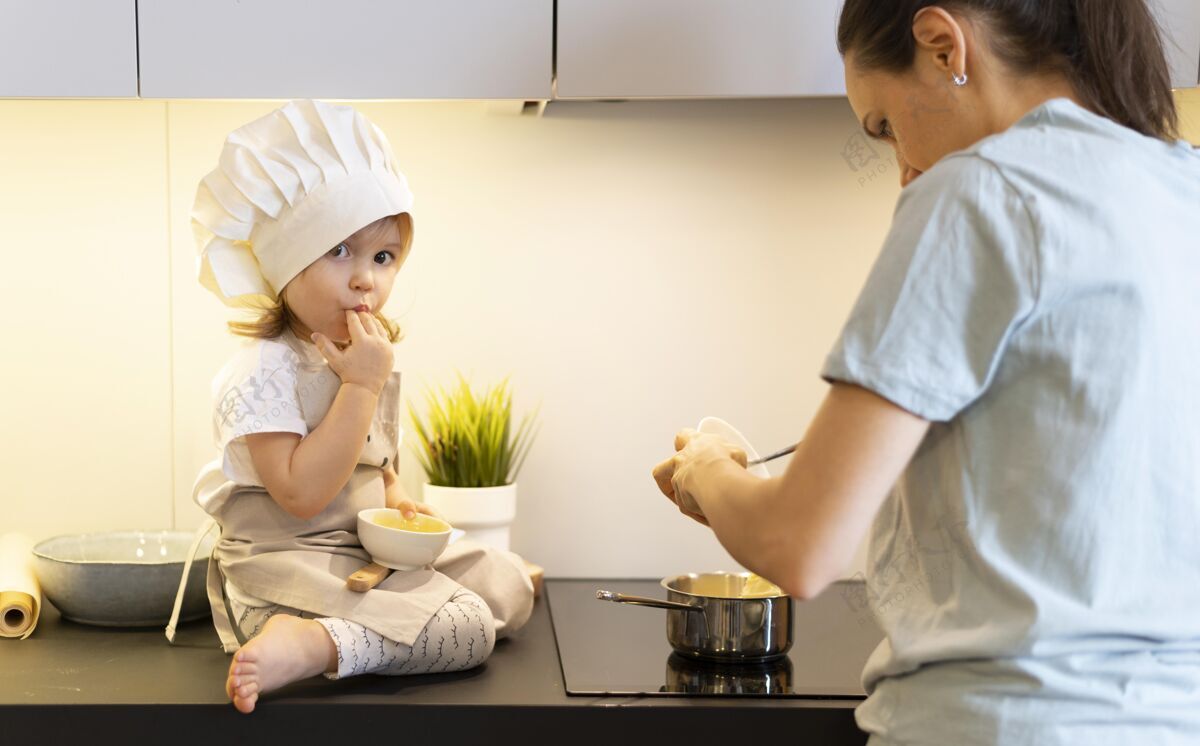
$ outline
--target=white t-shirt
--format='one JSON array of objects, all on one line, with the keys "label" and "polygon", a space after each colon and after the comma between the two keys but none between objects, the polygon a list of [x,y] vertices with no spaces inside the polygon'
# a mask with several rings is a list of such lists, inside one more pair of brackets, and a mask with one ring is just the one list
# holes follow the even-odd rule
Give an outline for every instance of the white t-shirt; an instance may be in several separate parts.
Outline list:
[{"label": "white t-shirt", "polygon": [[309,432],[302,414],[298,393],[297,370],[302,359],[283,341],[263,339],[250,341],[237,352],[215,376],[212,386],[214,440],[222,459],[221,470],[227,479],[242,485],[265,486],[255,469],[244,436],[254,433],[277,432],[292,432],[304,437]]}]

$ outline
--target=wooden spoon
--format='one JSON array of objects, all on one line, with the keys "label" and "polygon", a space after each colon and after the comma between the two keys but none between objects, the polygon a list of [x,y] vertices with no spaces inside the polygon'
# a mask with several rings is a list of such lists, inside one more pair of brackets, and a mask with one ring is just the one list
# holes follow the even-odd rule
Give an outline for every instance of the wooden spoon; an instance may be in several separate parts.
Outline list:
[{"label": "wooden spoon", "polygon": [[372,589],[385,579],[393,570],[373,562],[352,573],[345,582],[349,590],[360,593]]}]

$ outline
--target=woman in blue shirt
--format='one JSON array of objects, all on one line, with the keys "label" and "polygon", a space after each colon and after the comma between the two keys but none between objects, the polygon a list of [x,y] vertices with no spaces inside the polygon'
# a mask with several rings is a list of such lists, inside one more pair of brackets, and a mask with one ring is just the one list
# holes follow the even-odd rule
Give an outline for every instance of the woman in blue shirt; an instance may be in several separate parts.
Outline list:
[{"label": "woman in blue shirt", "polygon": [[885,636],[862,673],[868,697],[855,713],[871,744],[1194,744],[1200,742],[1200,307],[1200,154],[1175,136],[1176,118],[1161,42],[1145,0],[902,0],[846,0],[838,30],[849,100],[868,135],[894,146],[904,185],[884,247],[821,373],[832,386],[784,476],[760,481],[743,470],[745,456],[713,436],[681,431],[675,455],[653,469],[658,486],[687,515],[708,524],[735,559],[802,599],[813,597],[844,572],[862,535],[871,530],[865,598]]}]

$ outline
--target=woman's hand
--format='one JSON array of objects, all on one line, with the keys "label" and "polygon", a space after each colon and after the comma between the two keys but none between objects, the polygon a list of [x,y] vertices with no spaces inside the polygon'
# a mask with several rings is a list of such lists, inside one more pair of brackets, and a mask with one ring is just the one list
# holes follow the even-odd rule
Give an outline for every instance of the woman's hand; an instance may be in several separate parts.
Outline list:
[{"label": "woman's hand", "polygon": [[676,454],[653,468],[653,476],[660,490],[675,503],[682,513],[705,525],[709,525],[698,498],[698,493],[717,471],[735,463],[744,469],[747,464],[747,456],[743,450],[727,443],[714,435],[700,433],[693,429],[688,428],[678,432],[675,437]]},{"label": "woman's hand", "polygon": [[350,383],[363,386],[378,396],[390,378],[394,362],[394,349],[381,323],[369,313],[346,310],[347,324],[351,340],[349,345],[343,350],[338,350],[330,339],[318,332],[313,332],[312,339],[318,350],[341,380],[343,384]]},{"label": "woman's hand", "polygon": [[870,391],[851,384],[834,383],[782,475],[761,480],[740,467],[745,455],[714,437],[684,430],[676,437],[677,454],[653,470],[660,489],[694,519],[710,523],[716,539],[740,565],[776,583],[795,598],[812,598],[845,571],[874,517],[927,432],[930,423]]}]

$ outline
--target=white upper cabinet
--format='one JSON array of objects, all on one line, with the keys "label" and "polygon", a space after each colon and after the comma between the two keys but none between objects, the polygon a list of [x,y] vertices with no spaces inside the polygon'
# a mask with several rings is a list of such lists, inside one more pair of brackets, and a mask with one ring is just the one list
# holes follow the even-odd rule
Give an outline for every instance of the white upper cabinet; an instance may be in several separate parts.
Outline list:
[{"label": "white upper cabinet", "polygon": [[135,98],[138,94],[135,0],[0,0],[0,97],[90,98]]},{"label": "white upper cabinet", "polygon": [[557,96],[561,98],[774,97],[844,95],[843,65],[835,45],[836,23],[842,0],[558,0],[557,29]]},{"label": "white upper cabinet", "polygon": [[1164,33],[1163,38],[1166,55],[1171,71],[1172,86],[1178,88],[1196,87],[1200,81],[1200,0],[1152,0],[1152,5],[1158,14],[1159,24]]},{"label": "white upper cabinet", "polygon": [[138,0],[141,94],[144,98],[267,98],[548,99],[551,95],[553,19],[553,0],[318,0]]},{"label": "white upper cabinet", "polygon": [[[843,65],[834,45],[841,0],[271,0],[0,0],[0,98],[190,98],[471,99],[740,98],[844,95]],[[1173,87],[1200,85],[1200,0],[1148,0],[1162,28]]]}]

